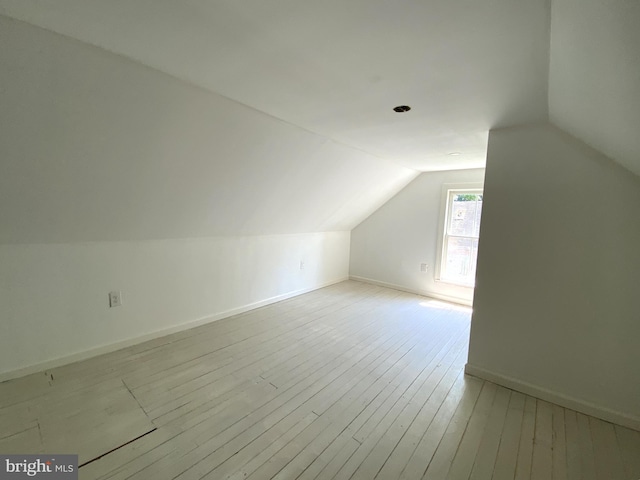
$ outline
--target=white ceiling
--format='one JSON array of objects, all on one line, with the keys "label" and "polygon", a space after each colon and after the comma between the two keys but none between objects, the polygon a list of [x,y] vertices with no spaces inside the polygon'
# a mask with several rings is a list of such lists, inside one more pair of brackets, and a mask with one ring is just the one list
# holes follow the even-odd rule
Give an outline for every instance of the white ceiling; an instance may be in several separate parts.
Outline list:
[{"label": "white ceiling", "polygon": [[34,243],[108,241],[294,233],[350,230],[417,176],[417,172],[332,141],[109,52],[29,24],[0,15],[0,243]]},{"label": "white ceiling", "polygon": [[640,176],[640,1],[631,0],[553,0],[549,91],[551,121],[623,165]]},{"label": "white ceiling", "polygon": [[[398,0],[329,0],[319,1],[289,0],[55,0],[0,0],[0,13],[100,46],[343,144],[414,169],[424,171],[484,166],[488,130],[493,127],[547,120],[548,112],[549,0]],[[392,112],[393,106],[407,104],[413,109],[404,115]]]}]

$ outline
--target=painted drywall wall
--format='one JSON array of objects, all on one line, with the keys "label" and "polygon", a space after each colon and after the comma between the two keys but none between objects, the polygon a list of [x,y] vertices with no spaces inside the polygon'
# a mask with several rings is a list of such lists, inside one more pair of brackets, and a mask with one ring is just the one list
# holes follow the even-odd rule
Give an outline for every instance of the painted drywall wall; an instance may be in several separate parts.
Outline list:
[{"label": "painted drywall wall", "polygon": [[640,60],[638,54],[640,50],[640,2],[625,0],[552,0],[551,5],[551,41],[549,71],[549,115],[552,122],[640,175],[640,137],[637,133],[640,122]]},{"label": "painted drywall wall", "polygon": [[0,207],[0,243],[34,243],[210,237],[223,235],[272,234],[350,230],[416,176],[417,172],[334,142],[114,54],[6,17],[0,17]]},{"label": "painted drywall wall", "polygon": [[[418,173],[341,145],[111,53],[5,17],[0,17],[0,256],[0,372],[14,372],[33,365],[50,365],[193,325],[192,321],[206,321],[346,278],[348,273],[349,230]],[[125,306],[107,309],[108,291],[122,289]],[[305,261],[305,270],[300,272],[299,261]]]},{"label": "painted drywall wall", "polygon": [[577,409],[640,428],[640,348],[640,306],[638,292],[640,271],[640,178],[557,128],[550,126],[494,130],[490,134],[470,347],[468,371]]},{"label": "painted drywall wall", "polygon": [[[434,274],[438,252],[439,223],[441,222],[441,199],[443,185],[449,183],[483,183],[484,169],[463,170],[423,173],[389,201],[352,230],[351,241],[350,276],[355,279],[370,281],[421,294],[471,304],[474,289],[460,287],[435,280]],[[421,263],[426,263],[429,270],[425,273],[420,270]]]},{"label": "painted drywall wall", "polygon": [[[26,373],[43,366],[59,364],[223,317],[348,278],[349,232],[121,242],[97,242],[73,244],[0,245],[0,330],[0,378]],[[109,308],[108,291],[122,291],[123,306]]]}]

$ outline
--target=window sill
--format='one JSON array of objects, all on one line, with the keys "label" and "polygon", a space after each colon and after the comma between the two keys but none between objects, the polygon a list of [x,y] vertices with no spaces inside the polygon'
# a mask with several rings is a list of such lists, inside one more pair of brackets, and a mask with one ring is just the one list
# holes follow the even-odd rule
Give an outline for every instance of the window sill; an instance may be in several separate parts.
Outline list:
[{"label": "window sill", "polygon": [[466,284],[456,283],[452,281],[443,279],[436,278],[435,281],[436,283],[440,283],[453,286],[455,287],[462,288],[469,290],[474,290],[475,286],[474,284]]}]

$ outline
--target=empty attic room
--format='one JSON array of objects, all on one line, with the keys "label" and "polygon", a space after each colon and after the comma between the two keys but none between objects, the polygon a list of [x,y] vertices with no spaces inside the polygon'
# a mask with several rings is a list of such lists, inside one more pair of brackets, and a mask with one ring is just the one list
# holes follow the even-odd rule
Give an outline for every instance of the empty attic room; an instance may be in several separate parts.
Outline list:
[{"label": "empty attic room", "polygon": [[640,134],[640,3],[630,0],[354,0],[350,2],[194,0],[190,1],[0,0],[0,478],[133,479],[282,479],[545,479],[640,480]]}]

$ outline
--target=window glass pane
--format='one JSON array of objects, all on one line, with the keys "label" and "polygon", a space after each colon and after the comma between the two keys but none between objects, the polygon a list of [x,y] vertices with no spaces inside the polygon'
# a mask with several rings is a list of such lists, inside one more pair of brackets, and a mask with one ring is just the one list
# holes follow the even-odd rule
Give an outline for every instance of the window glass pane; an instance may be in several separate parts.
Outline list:
[{"label": "window glass pane", "polygon": [[479,237],[479,229],[482,204],[482,195],[471,193],[460,193],[458,194],[453,194],[451,205],[451,210],[449,218],[449,227],[448,231],[449,235],[453,235],[475,237]]},{"label": "window glass pane", "polygon": [[443,278],[451,282],[468,285],[473,285],[475,280],[476,265],[478,245],[478,240],[471,238],[465,238],[447,237],[446,255]]}]

